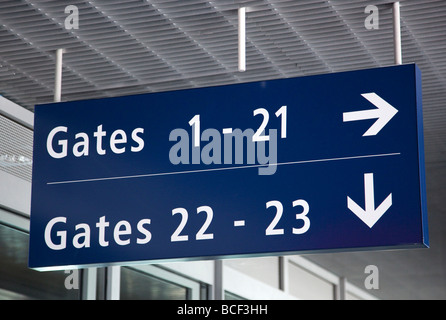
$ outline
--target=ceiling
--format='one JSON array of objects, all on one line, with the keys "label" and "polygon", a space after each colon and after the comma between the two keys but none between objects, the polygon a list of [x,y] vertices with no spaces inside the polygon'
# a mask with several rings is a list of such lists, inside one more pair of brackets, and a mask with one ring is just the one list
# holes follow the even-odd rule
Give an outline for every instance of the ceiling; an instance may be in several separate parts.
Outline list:
[{"label": "ceiling", "polygon": [[[0,0],[0,94],[32,111],[35,104],[52,102],[54,93],[55,49],[64,48],[62,101],[107,97],[309,75],[392,65],[394,60],[393,54],[392,1],[301,0],[186,0],[132,0],[120,1],[98,0],[92,1],[70,0]],[[446,298],[446,205],[444,197],[446,185],[446,112],[444,105],[446,98],[446,0],[403,0],[401,4],[402,42],[404,63],[416,62],[423,72],[423,97],[429,217],[431,249],[408,251],[328,254],[306,256],[311,260],[346,278],[362,288],[365,277],[364,268],[372,263],[380,269],[380,289],[373,292],[377,297],[393,299]],[[238,72],[237,10],[240,6],[247,6],[247,72]],[[379,10],[379,29],[368,30],[364,23],[368,15],[364,11],[367,5],[376,5]],[[71,12],[65,13],[65,8],[73,4],[79,11],[79,28],[67,29],[64,24]]]}]

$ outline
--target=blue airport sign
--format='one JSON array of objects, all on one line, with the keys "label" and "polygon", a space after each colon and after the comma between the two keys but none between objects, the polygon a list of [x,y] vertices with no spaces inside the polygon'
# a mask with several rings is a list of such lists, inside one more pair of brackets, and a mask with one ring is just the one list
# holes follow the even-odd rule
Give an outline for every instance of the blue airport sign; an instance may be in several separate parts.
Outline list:
[{"label": "blue airport sign", "polygon": [[42,271],[75,267],[250,256],[297,254],[318,252],[375,249],[427,247],[428,241],[422,119],[421,74],[415,64],[306,77],[121,97],[40,105],[35,107],[35,120],[29,266]]}]

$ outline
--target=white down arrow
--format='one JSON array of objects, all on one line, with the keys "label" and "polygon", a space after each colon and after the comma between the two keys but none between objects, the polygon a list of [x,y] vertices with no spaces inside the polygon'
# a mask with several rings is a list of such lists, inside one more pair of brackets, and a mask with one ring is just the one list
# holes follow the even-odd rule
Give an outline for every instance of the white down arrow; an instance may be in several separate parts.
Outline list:
[{"label": "white down arrow", "polygon": [[377,119],[377,121],[365,132],[363,136],[373,136],[377,135],[384,126],[395,116],[398,111],[390,104],[375,93],[367,93],[362,95],[364,98],[377,107],[377,109],[373,109],[360,111],[349,112],[343,113],[343,122],[356,121],[362,120]]},{"label": "white down arrow", "polygon": [[375,224],[392,205],[392,193],[383,201],[379,207],[375,209],[374,184],[374,180],[373,173],[365,173],[364,176],[365,200],[365,210],[358,205],[349,197],[347,197],[347,202],[348,208],[370,228],[372,228]]}]

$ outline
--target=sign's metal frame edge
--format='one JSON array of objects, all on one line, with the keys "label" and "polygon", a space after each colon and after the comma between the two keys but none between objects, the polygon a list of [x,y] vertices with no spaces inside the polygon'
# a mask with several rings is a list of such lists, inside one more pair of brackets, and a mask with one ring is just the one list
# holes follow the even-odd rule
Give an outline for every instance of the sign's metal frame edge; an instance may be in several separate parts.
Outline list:
[{"label": "sign's metal frame edge", "polygon": [[422,99],[422,75],[421,71],[416,64],[413,64],[414,68],[415,76],[415,89],[417,108],[417,115],[418,145],[419,167],[420,191],[421,214],[422,224],[422,230],[423,242],[426,248],[430,247],[428,227],[427,195],[426,186],[426,177],[425,158],[424,135]]}]

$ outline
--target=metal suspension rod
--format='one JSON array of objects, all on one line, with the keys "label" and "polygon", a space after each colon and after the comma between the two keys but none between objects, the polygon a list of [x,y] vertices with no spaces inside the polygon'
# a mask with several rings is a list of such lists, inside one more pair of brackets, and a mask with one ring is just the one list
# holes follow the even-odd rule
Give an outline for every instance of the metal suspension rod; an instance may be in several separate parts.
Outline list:
[{"label": "metal suspension rod", "polygon": [[400,2],[395,2],[393,5],[393,9],[394,31],[394,48],[395,60],[395,64],[400,65],[403,63],[402,60],[402,50],[401,29],[401,23],[400,6]]},{"label": "metal suspension rod", "polygon": [[64,49],[57,49],[56,52],[56,60],[55,77],[54,98],[54,102],[60,102],[61,100],[62,80],[62,64]]},{"label": "metal suspension rod", "polygon": [[240,72],[242,72],[246,71],[246,7],[242,7],[238,9],[238,68]]}]

